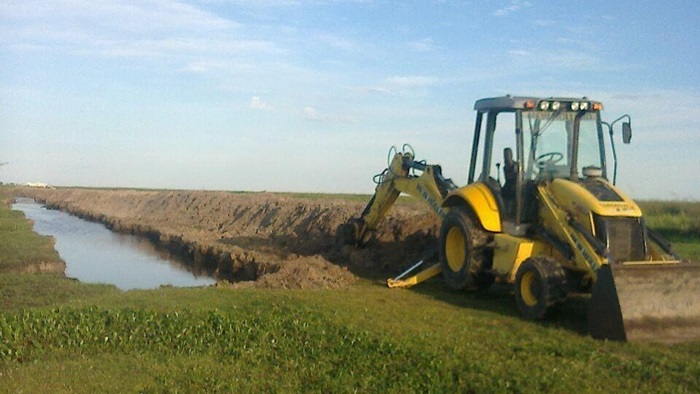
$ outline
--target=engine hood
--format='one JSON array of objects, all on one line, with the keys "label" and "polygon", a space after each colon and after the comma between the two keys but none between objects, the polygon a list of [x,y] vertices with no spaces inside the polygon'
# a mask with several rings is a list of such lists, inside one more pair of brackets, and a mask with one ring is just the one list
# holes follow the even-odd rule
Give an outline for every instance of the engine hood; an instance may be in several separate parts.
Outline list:
[{"label": "engine hood", "polygon": [[552,181],[547,187],[549,193],[554,199],[560,207],[579,214],[586,214],[590,212],[603,216],[642,217],[642,212],[635,202],[622,193],[618,188],[602,178],[588,178],[577,182],[566,179],[559,178]]}]

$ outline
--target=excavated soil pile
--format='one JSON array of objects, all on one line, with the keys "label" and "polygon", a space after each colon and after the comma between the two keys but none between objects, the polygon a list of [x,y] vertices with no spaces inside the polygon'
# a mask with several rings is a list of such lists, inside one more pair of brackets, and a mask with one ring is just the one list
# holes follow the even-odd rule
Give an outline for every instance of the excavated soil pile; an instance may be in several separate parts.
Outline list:
[{"label": "excavated soil pile", "polygon": [[395,274],[420,258],[426,248],[433,245],[438,223],[431,213],[414,206],[395,207],[377,232],[376,237],[366,248],[360,249],[350,246],[335,247],[335,230],[341,224],[361,213],[365,204],[338,199],[309,199],[269,193],[242,193],[195,191],[155,191],[76,189],[42,189],[22,188],[17,193],[35,199],[51,208],[60,209],[83,218],[104,223],[115,231],[147,237],[161,247],[187,258],[195,271],[205,270],[237,286],[248,286],[272,288],[333,288],[345,286],[355,280],[356,275],[375,277]]}]

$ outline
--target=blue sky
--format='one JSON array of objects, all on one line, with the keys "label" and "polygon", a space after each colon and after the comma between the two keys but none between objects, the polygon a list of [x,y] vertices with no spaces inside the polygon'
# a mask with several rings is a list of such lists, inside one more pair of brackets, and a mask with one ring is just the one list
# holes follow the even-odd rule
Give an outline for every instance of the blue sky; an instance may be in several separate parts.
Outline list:
[{"label": "blue sky", "polygon": [[370,193],[373,189],[372,176],[385,168],[387,151],[391,145],[413,144],[419,159],[443,165],[443,173],[461,185],[466,179],[474,117],[473,102],[480,98],[502,95],[585,96],[604,102],[608,122],[627,112],[633,117],[634,143],[618,146],[619,165],[618,184],[632,197],[700,200],[700,73],[696,72],[700,54],[700,3],[693,1],[590,1],[582,2],[502,0],[484,1],[258,0],[22,1],[4,0],[0,6],[0,162],[10,162],[0,169],[0,182],[42,182],[60,185],[200,189]]}]

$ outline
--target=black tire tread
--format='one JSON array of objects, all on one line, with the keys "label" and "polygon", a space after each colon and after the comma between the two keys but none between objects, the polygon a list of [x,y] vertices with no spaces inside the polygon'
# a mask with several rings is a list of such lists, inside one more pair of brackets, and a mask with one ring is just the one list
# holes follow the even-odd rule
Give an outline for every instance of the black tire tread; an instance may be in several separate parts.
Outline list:
[{"label": "black tire tread", "polygon": [[[490,234],[483,229],[480,225],[476,224],[469,212],[465,207],[453,207],[443,222],[440,234],[440,259],[442,267],[443,277],[448,286],[454,290],[461,290],[465,289],[474,290],[487,288],[493,283],[494,279],[492,275],[488,273],[486,267],[489,255],[486,250],[486,246],[490,240]],[[465,229],[467,242],[468,244],[465,258],[468,262],[469,268],[468,272],[461,271],[456,273],[450,269],[446,259],[445,242],[445,238],[449,229],[455,226]]]},{"label": "black tire tread", "polygon": [[[516,302],[519,309],[526,318],[533,320],[542,320],[547,318],[554,314],[567,297],[568,293],[567,278],[566,273],[560,264],[555,260],[547,256],[537,256],[526,259],[519,268],[516,275],[515,286]],[[527,306],[522,300],[520,293],[520,282],[523,275],[530,270],[534,271],[542,285],[541,296],[536,305],[532,307]]]}]

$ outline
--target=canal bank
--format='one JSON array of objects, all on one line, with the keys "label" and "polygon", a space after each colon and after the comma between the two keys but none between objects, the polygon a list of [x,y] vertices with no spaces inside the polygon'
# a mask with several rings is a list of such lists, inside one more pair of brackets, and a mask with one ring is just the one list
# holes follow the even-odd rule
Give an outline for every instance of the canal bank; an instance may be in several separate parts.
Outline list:
[{"label": "canal bank", "polygon": [[[212,270],[221,284],[228,282],[234,287],[285,288],[340,288],[354,282],[356,278],[348,268],[365,268],[374,261],[390,262],[390,259],[378,259],[374,257],[382,248],[371,252],[367,250],[344,253],[336,251],[333,246],[335,228],[353,214],[361,210],[361,203],[338,200],[312,200],[268,193],[235,193],[225,192],[63,188],[51,189],[17,188],[15,194],[33,198],[51,207],[88,220],[103,223],[114,231],[144,237],[173,253],[185,256],[194,268]],[[396,262],[396,253],[384,253]]]}]

